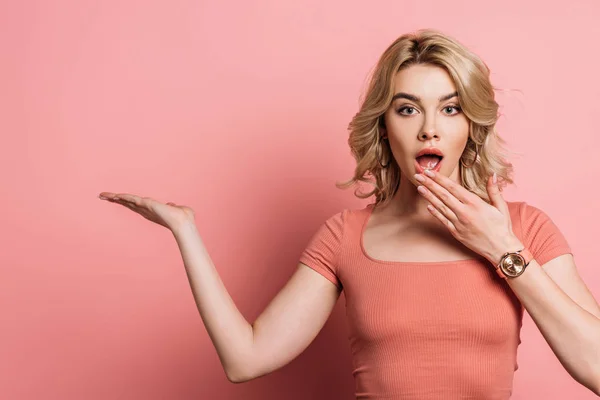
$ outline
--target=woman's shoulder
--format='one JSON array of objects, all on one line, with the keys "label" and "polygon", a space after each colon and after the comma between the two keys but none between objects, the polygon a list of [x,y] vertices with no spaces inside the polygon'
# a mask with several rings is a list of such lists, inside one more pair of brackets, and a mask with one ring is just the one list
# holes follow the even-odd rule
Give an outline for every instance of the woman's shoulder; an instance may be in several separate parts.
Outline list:
[{"label": "woman's shoulder", "polygon": [[373,204],[367,204],[369,205],[355,207],[343,208],[329,215],[322,224],[322,228],[342,237],[344,232],[350,231],[356,229],[361,229],[362,224],[373,208]]},{"label": "woman's shoulder", "polygon": [[521,209],[521,208],[525,202],[523,201],[509,201],[505,200],[509,209],[510,213],[515,215],[516,216],[518,215]]},{"label": "woman's shoulder", "polygon": [[511,216],[515,216],[524,221],[541,215],[546,215],[544,211],[536,205],[524,200],[518,201],[506,201],[510,212]]},{"label": "woman's shoulder", "polygon": [[353,207],[347,208],[343,208],[330,215],[326,220],[327,221],[345,222],[352,219],[359,218],[368,214],[372,211],[374,205],[375,204],[371,203],[364,206]]}]

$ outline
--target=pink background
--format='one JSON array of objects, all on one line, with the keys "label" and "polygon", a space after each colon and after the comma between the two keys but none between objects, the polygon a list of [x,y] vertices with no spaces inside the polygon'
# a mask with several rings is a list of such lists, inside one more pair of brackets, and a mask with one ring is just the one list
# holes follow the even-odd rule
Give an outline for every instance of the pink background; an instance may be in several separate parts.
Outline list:
[{"label": "pink background", "polygon": [[[252,322],[296,269],[298,257],[317,227],[328,217],[344,208],[365,206],[351,192],[336,189],[333,182],[350,177],[355,163],[348,150],[346,126],[356,111],[367,74],[385,48],[403,32],[430,26],[454,36],[482,57],[491,68],[493,85],[510,91],[497,93],[503,115],[497,129],[522,157],[514,159],[517,186],[505,191],[506,200],[524,200],[545,210],[562,230],[574,250],[581,275],[595,294],[600,294],[597,243],[598,126],[600,5],[596,0],[560,2],[506,1],[501,6],[479,1],[362,2],[332,1],[277,2],[107,1],[5,1],[0,5],[2,61],[0,65],[1,182],[0,371],[0,399],[351,399],[354,391],[343,297],[319,336],[301,356],[275,373],[238,386],[228,382],[195,306],[176,243],[169,232],[125,208],[97,199],[100,191],[128,192],[189,205],[196,210],[198,228],[232,297],[247,319]],[[596,398],[567,374],[526,314],[513,399]]]}]

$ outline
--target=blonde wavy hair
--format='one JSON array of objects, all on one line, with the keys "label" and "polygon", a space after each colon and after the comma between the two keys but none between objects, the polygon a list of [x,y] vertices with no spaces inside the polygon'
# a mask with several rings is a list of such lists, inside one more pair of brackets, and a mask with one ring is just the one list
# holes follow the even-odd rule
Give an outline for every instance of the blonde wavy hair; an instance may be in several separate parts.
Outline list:
[{"label": "blonde wavy hair", "polygon": [[348,125],[350,133],[348,143],[356,162],[354,175],[349,181],[335,183],[337,188],[344,189],[361,182],[373,185],[374,189],[365,193],[355,189],[354,194],[363,199],[375,195],[375,206],[387,205],[399,187],[401,171],[386,141],[381,140],[379,129],[383,124],[383,115],[390,106],[393,95],[395,74],[400,70],[416,64],[427,64],[442,67],[448,72],[457,89],[460,106],[469,121],[469,137],[459,163],[461,180],[464,187],[489,203],[490,199],[486,189],[488,177],[496,171],[501,190],[508,184],[513,184],[513,166],[504,159],[509,152],[505,147],[506,142],[496,133],[495,126],[499,116],[494,90],[489,78],[490,70],[482,60],[455,39],[433,29],[422,29],[400,36],[382,54],[371,75],[367,90],[359,110]]}]

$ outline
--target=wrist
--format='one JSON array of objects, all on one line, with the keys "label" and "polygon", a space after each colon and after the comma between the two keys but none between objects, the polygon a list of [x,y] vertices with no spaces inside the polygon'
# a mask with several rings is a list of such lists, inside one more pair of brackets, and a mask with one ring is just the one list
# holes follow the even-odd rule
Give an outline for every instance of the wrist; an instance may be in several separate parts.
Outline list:
[{"label": "wrist", "polygon": [[515,252],[521,250],[525,247],[521,242],[516,236],[511,236],[497,244],[493,250],[489,252],[486,257],[495,267],[499,264],[501,260],[503,255],[508,252]]},{"label": "wrist", "polygon": [[176,238],[180,237],[196,230],[195,222],[192,220],[185,220],[170,228],[171,231],[175,237]]}]

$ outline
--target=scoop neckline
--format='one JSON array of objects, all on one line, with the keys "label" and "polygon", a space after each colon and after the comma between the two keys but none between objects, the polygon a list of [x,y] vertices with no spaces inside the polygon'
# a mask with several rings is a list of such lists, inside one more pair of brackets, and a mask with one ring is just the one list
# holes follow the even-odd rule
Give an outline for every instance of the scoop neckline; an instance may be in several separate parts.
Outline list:
[{"label": "scoop neckline", "polygon": [[374,207],[374,203],[365,206],[365,212],[366,216],[362,220],[359,238],[360,247],[362,255],[371,261],[379,264],[396,265],[403,265],[426,266],[466,264],[479,263],[483,261],[483,257],[458,260],[440,261],[404,261],[382,260],[371,257],[366,251],[363,241],[364,233],[368,222],[372,214]]}]

